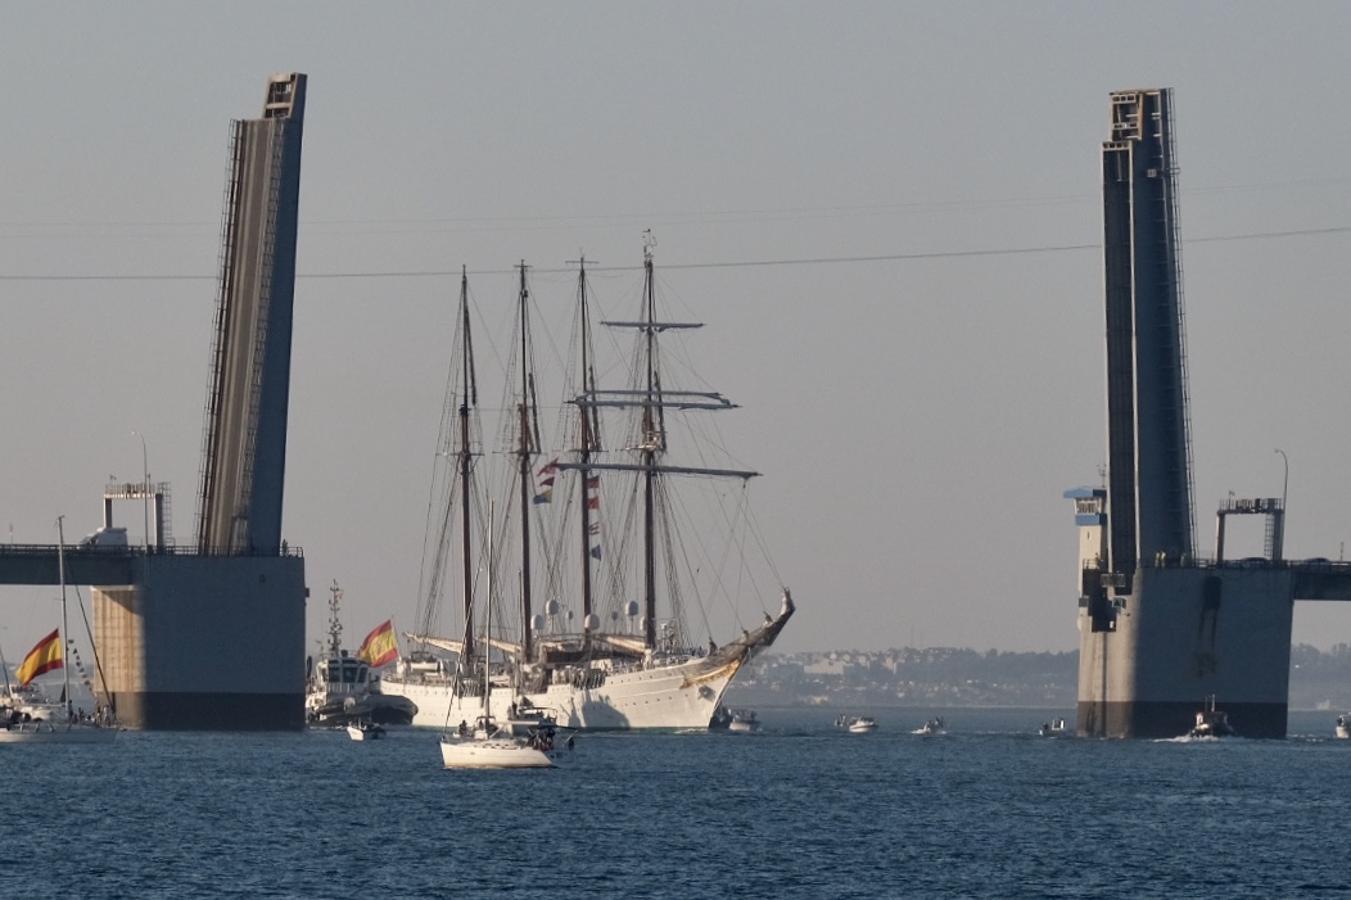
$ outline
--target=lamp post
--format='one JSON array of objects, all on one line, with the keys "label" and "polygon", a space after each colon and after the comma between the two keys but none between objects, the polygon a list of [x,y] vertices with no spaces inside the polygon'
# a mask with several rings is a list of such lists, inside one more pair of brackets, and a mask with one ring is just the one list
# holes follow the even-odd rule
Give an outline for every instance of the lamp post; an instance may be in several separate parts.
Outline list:
[{"label": "lamp post", "polygon": [[150,551],[149,515],[148,510],[150,488],[150,478],[148,470],[148,457],[145,436],[137,430],[133,430],[131,434],[140,438],[142,448],[143,464],[143,523],[145,539],[145,546],[147,555]]},{"label": "lamp post", "polygon": [[1282,456],[1284,465],[1283,489],[1282,496],[1282,509],[1284,509],[1287,497],[1288,487],[1288,458],[1284,450],[1277,447],[1274,452]]},{"label": "lamp post", "polygon": [[1283,484],[1281,508],[1279,522],[1280,522],[1278,538],[1274,550],[1277,559],[1283,558],[1283,547],[1286,506],[1288,491],[1288,457],[1283,449],[1276,448],[1274,452],[1282,456],[1283,462]]}]

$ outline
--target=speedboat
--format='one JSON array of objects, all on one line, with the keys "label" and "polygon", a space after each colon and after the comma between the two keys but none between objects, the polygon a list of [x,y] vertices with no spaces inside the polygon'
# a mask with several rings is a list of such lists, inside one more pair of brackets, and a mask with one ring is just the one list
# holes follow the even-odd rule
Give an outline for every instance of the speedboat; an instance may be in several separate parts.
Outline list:
[{"label": "speedboat", "polygon": [[1338,716],[1336,722],[1334,736],[1338,739],[1351,739],[1351,711]]},{"label": "speedboat", "polygon": [[1202,710],[1195,713],[1195,722],[1189,733],[1190,738],[1215,738],[1237,734],[1229,721],[1226,713],[1216,709],[1216,699],[1214,694],[1207,697]]},{"label": "speedboat", "polygon": [[440,741],[444,767],[451,769],[552,768],[553,735],[537,730],[526,735],[516,734],[512,722],[503,727],[490,717],[480,716],[471,730],[462,726],[460,732],[443,734]]},{"label": "speedboat", "polygon": [[1065,718],[1057,718],[1048,723],[1043,723],[1039,729],[1039,736],[1046,737],[1060,736],[1070,733]]},{"label": "speedboat", "polygon": [[368,721],[361,721],[346,725],[346,730],[350,739],[354,741],[362,741],[379,739],[385,737],[385,729],[379,725]]},{"label": "speedboat", "polygon": [[919,728],[911,733],[924,736],[932,736],[945,734],[945,725],[944,720],[940,717],[935,717],[929,719]]},{"label": "speedboat", "polygon": [[865,716],[852,718],[846,725],[848,732],[856,734],[869,733],[876,730],[877,726],[876,720],[871,717]]},{"label": "speedboat", "polygon": [[728,732],[739,733],[751,733],[759,731],[760,725],[757,715],[754,710],[734,710],[730,721],[727,726]]}]

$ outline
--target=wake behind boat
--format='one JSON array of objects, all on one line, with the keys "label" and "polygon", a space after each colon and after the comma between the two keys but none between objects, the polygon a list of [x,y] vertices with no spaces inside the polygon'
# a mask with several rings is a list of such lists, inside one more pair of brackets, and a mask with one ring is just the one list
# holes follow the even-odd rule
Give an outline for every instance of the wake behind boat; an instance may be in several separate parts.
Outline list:
[{"label": "wake behind boat", "polygon": [[[651,240],[645,245],[642,313],[633,321],[605,321],[604,325],[637,332],[631,387],[601,390],[596,382],[584,259],[578,279],[578,386],[565,403],[576,411],[565,418],[561,454],[536,471],[540,443],[525,264],[521,264],[514,360],[519,380],[505,407],[504,452],[516,460],[505,480],[507,496],[514,494],[519,569],[518,641],[491,638],[478,645],[469,629],[462,641],[435,636],[430,626],[440,605],[453,530],[459,529],[463,615],[475,608],[475,574],[485,568],[470,539],[487,475],[479,472],[477,376],[474,372],[467,276],[462,279],[448,411],[438,458],[454,462],[454,470],[442,476],[444,502],[429,519],[427,592],[419,607],[420,629],[404,635],[416,648],[380,680],[380,692],[409,698],[417,707],[413,725],[435,726],[479,717],[480,698],[457,683],[490,650],[502,655],[505,671],[485,714],[500,721],[513,705],[553,709],[560,724],[579,729],[707,729],[732,679],[754,656],[772,644],[795,610],[786,588],[778,612],[723,644],[691,642],[683,610],[688,601],[729,594],[716,560],[763,542],[729,539],[710,548],[702,528],[695,540],[702,557],[679,544],[676,517],[689,515],[676,499],[672,485],[686,477],[744,483],[759,473],[739,469],[667,465],[668,417],[680,412],[730,410],[734,405],[715,391],[670,389],[662,381],[671,374],[659,347],[660,335],[701,327],[657,317]],[[623,436],[605,449],[602,410],[629,410],[634,416]],[[755,528],[742,493],[709,520]],[[701,573],[713,584],[692,592],[676,580]],[[617,504],[602,506],[602,483],[616,485]],[[540,585],[551,599],[539,605],[534,593]],[[576,552],[576,580],[566,558]],[[665,619],[658,619],[658,594],[663,598]],[[543,578],[534,562],[543,550]],[[692,565],[691,558],[710,560],[705,566]],[[575,596],[575,606],[558,598]]]}]

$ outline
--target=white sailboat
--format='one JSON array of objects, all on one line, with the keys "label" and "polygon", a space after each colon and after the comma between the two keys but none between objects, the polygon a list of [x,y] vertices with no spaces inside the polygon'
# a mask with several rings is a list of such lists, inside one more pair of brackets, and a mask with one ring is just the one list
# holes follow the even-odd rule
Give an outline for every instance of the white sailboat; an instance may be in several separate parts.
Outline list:
[{"label": "white sailboat", "polygon": [[88,720],[76,714],[71,692],[69,669],[65,662],[64,646],[69,640],[64,554],[63,517],[58,517],[58,560],[62,610],[62,624],[51,651],[49,666],[58,661],[63,672],[63,702],[51,718],[37,718],[15,709],[0,730],[0,744],[41,743],[99,743],[113,740],[118,729],[109,722],[101,721],[102,715]]},{"label": "white sailboat", "polygon": [[[541,495],[531,490],[533,462],[540,449],[527,341],[528,292],[522,263],[519,302],[521,380],[515,406],[516,485],[519,489],[522,577],[520,641],[487,640],[511,661],[515,691],[499,693],[488,713],[501,719],[512,705],[552,708],[560,724],[577,729],[707,729],[735,675],[757,654],[771,645],[795,610],[786,588],[777,615],[765,614],[763,623],[720,645],[690,646],[675,607],[679,595],[671,579],[680,563],[671,547],[672,498],[666,482],[684,476],[748,480],[758,472],[665,464],[668,414],[679,411],[732,409],[734,405],[717,392],[665,389],[657,341],[661,333],[701,327],[697,324],[663,321],[656,314],[651,241],[644,251],[643,312],[636,320],[603,323],[638,332],[634,386],[619,390],[598,389],[590,349],[585,260],[578,275],[581,392],[568,401],[578,412],[575,457],[553,461],[539,472],[550,490],[559,473],[576,472],[580,545],[579,631],[543,633],[544,622],[559,619],[560,601],[551,598],[537,615],[532,596],[530,516]],[[420,632],[404,635],[419,648],[382,679],[380,691],[410,698],[418,708],[412,724],[429,726],[474,717],[478,698],[456,694],[456,667],[429,652],[430,647],[455,657],[476,657],[470,634],[462,641],[433,636],[426,628],[439,586],[440,568],[434,567]],[[642,601],[620,599],[624,588],[613,561],[605,571],[612,628],[602,630],[592,572],[600,567],[599,483],[601,475],[635,478],[634,521],[640,521]],[[470,425],[477,404],[469,326],[467,283],[462,277],[456,403],[460,411],[456,430],[457,487],[461,503],[465,610],[471,607],[470,487],[476,453],[471,449]],[[601,409],[635,409],[640,416],[626,449],[633,461],[609,461],[600,445]],[[659,624],[657,608],[658,583],[664,577],[671,618]],[[436,562],[442,566],[453,516],[447,506]],[[619,630],[620,611],[639,633]],[[548,569],[555,585],[557,564]]]},{"label": "white sailboat", "polygon": [[[519,735],[509,725],[503,726],[489,713],[492,684],[488,649],[491,638],[491,618],[493,581],[491,564],[488,571],[488,600],[485,618],[481,709],[471,730],[462,720],[460,730],[443,732],[440,742],[443,766],[449,769],[549,768],[554,765],[543,743],[543,731],[538,730]],[[492,522],[493,515],[489,510],[489,557],[491,561]],[[552,733],[548,737],[551,749]]]}]

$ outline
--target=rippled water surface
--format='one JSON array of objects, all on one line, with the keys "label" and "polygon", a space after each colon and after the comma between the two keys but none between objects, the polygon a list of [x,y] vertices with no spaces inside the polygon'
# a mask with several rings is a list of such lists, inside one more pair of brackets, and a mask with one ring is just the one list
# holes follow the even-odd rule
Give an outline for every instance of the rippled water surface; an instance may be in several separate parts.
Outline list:
[{"label": "rippled water surface", "polygon": [[1351,894],[1351,742],[1330,740],[1333,714],[1295,713],[1287,741],[1128,742],[1038,738],[1035,727],[1056,711],[948,710],[948,735],[928,738],[909,734],[931,711],[874,709],[881,728],[868,736],[834,730],[831,711],[761,710],[763,734],[586,734],[555,771],[458,773],[442,770],[434,732],[396,728],[384,742],[353,743],[341,731],[280,735],[124,734],[109,747],[0,747],[6,837],[0,857],[0,896],[247,897],[531,897],[1216,896],[1276,897]]}]

